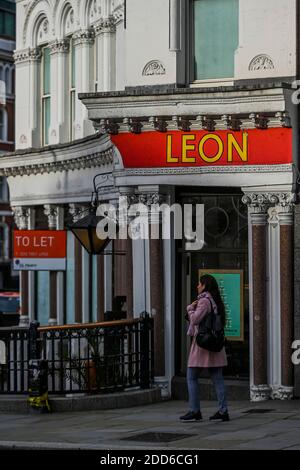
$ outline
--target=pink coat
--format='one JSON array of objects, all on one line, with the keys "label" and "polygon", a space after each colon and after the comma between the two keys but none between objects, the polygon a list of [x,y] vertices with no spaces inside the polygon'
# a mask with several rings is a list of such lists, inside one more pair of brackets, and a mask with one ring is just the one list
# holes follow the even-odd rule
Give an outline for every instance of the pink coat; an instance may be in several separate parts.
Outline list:
[{"label": "pink coat", "polygon": [[199,347],[196,342],[196,336],[198,332],[198,325],[205,315],[211,311],[211,305],[209,299],[211,300],[215,313],[217,311],[217,307],[210,293],[204,292],[198,296],[197,306],[191,305],[187,306],[187,310],[189,318],[189,324],[188,335],[193,337],[192,343],[191,345],[188,363],[188,367],[199,367],[203,368],[222,367],[227,366],[227,356],[224,348],[219,352],[211,352]]}]

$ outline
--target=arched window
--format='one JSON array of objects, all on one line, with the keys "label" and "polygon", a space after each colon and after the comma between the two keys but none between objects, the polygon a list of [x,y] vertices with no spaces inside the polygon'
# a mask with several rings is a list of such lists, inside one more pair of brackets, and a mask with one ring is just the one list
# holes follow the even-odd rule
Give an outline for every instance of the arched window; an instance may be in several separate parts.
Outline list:
[{"label": "arched window", "polygon": [[49,145],[51,113],[51,62],[49,42],[50,42],[50,25],[47,17],[42,13],[36,20],[33,29],[33,43],[41,52],[41,59],[39,71],[40,86],[40,90],[34,90],[37,94],[37,107],[36,114],[40,117],[41,141],[42,146]]},{"label": "arched window", "polygon": [[50,52],[50,48],[45,46],[42,50],[42,145],[49,145],[49,134],[51,118],[51,75]]},{"label": "arched window", "polygon": [[69,78],[70,76],[69,85],[69,92],[70,112],[70,140],[74,140],[75,134],[76,109],[76,57],[75,50],[74,41],[75,40],[71,39],[70,44],[70,69]]}]

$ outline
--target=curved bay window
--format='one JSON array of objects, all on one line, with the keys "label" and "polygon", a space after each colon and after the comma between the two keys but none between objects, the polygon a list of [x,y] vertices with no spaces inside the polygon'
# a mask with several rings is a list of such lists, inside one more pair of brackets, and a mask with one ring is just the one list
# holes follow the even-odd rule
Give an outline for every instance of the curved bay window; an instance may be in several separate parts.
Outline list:
[{"label": "curved bay window", "polygon": [[[199,251],[186,251],[185,241],[179,241],[177,247],[177,273],[180,273],[176,283],[177,298],[176,303],[180,309],[177,314],[176,337],[182,339],[175,343],[181,345],[176,353],[177,373],[185,374],[190,343],[186,335],[186,329],[187,325],[184,319],[184,314],[187,305],[192,303],[197,297],[197,287],[200,275],[206,273],[215,274],[218,281],[226,309],[229,341],[227,346],[228,366],[224,371],[225,375],[238,378],[249,376],[249,285],[248,254],[248,216],[247,207],[242,203],[241,194],[210,194],[195,194],[187,192],[180,192],[178,202],[182,205],[187,204],[204,204],[204,213],[205,243],[203,249]],[[230,329],[235,333],[229,333]]]}]

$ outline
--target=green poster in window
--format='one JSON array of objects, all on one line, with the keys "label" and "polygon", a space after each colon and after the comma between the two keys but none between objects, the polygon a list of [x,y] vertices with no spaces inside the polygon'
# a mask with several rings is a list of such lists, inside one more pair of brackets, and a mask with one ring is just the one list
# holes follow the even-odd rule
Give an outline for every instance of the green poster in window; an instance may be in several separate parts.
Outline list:
[{"label": "green poster in window", "polygon": [[235,341],[244,341],[244,307],[243,296],[244,280],[243,271],[239,270],[199,270],[199,278],[205,274],[209,274],[215,277],[218,283],[221,295],[224,302],[226,313],[226,317],[225,334],[228,340]]}]

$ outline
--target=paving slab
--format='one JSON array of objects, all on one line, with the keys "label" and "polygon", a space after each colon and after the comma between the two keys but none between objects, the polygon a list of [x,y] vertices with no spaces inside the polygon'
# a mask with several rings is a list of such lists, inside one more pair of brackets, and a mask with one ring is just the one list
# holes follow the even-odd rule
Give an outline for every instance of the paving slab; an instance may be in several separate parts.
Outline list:
[{"label": "paving slab", "polygon": [[[172,450],[231,449],[250,450],[261,449],[300,449],[300,401],[294,400],[290,402],[271,402],[254,404],[247,401],[241,402],[232,402],[230,409],[231,422],[209,422],[209,417],[216,411],[215,402],[203,402],[202,409],[204,418],[202,422],[186,423],[180,422],[179,416],[187,411],[187,403],[180,401],[168,401],[131,408],[45,414],[19,413],[0,413],[0,449],[60,449],[137,450]],[[265,414],[245,413],[250,410],[260,411],[264,409],[274,410]],[[171,442],[163,441],[172,433],[176,435]],[[156,437],[153,442],[148,436]],[[143,440],[145,434],[149,442]]]}]

